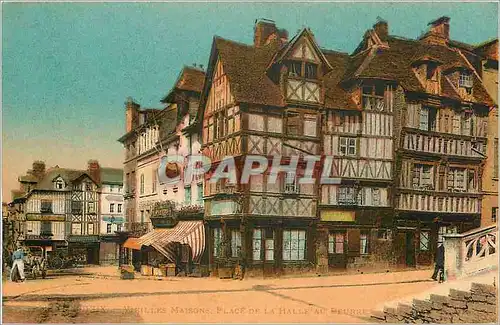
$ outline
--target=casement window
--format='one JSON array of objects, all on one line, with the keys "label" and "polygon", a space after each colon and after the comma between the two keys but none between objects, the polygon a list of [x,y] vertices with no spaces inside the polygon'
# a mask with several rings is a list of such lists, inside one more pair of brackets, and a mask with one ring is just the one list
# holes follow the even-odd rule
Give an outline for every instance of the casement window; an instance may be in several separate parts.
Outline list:
[{"label": "casement window", "polygon": [[465,191],[466,187],[465,179],[466,175],[466,169],[462,168],[450,168],[448,172],[448,180],[447,178],[448,185],[447,183],[448,190],[450,190]]},{"label": "casement window", "polygon": [[191,204],[191,187],[185,187],[185,195],[184,202],[187,204]]},{"label": "casement window", "polygon": [[50,236],[54,235],[52,233],[52,223],[49,221],[41,221],[40,224],[41,224],[40,229],[40,235]]},{"label": "casement window", "polygon": [[498,218],[497,219],[498,211],[498,207],[493,207],[492,209],[491,220],[492,222],[496,222]]},{"label": "casement window", "polygon": [[318,67],[316,64],[310,63],[306,62],[308,63],[305,63],[305,78],[308,79],[317,79],[318,75],[317,76]]},{"label": "casement window", "polygon": [[339,154],[345,156],[352,156],[356,155],[356,138],[339,137]]},{"label": "casement window", "polygon": [[460,116],[459,115],[455,113],[453,116],[452,121],[452,133],[455,134],[461,134]]},{"label": "casement window", "polygon": [[379,206],[381,205],[381,201],[380,188],[371,188],[372,198],[372,205],[375,206]]},{"label": "casement window", "polygon": [[421,107],[419,115],[419,129],[427,131],[435,131],[436,129],[437,115],[437,110],[433,108],[425,107]]},{"label": "casement window", "polygon": [[352,205],[356,204],[356,199],[357,195],[356,194],[356,190],[354,187],[346,186],[342,186],[338,188],[337,199],[339,205]]},{"label": "casement window", "polygon": [[72,201],[71,204],[71,208],[72,214],[81,214],[83,209],[83,202],[81,201]]},{"label": "casement window", "polygon": [[141,174],[140,179],[140,193],[141,195],[144,194],[144,174]]},{"label": "casement window", "polygon": [[118,204],[117,207],[117,212],[120,213],[122,212],[122,204]]},{"label": "casement window", "polygon": [[316,115],[308,114],[304,114],[304,122],[303,120],[304,126],[304,130],[303,134],[306,136],[310,136],[315,137],[317,136],[317,119]]},{"label": "casement window", "polygon": [[152,193],[156,193],[157,191],[157,179],[158,171],[157,169],[153,169],[152,174]]},{"label": "casement window", "polygon": [[242,249],[241,244],[241,232],[238,230],[231,230],[231,256],[234,257],[238,257],[238,251]]},{"label": "casement window", "polygon": [[300,114],[295,112],[287,112],[286,115],[286,131],[287,135],[301,135],[301,128],[302,120]]},{"label": "casement window", "polygon": [[426,189],[430,189],[434,188],[433,179],[433,166],[429,165],[421,164],[414,164],[413,170],[413,174],[412,187],[418,189],[422,188]]},{"label": "casement window", "polygon": [[213,231],[213,238],[214,242],[213,251],[213,256],[216,257],[221,257],[222,255],[222,236],[223,236],[221,228],[214,228]]},{"label": "casement window", "polygon": [[345,233],[341,232],[336,232],[332,233],[329,233],[328,242],[328,253],[331,254],[344,254]]},{"label": "casement window", "polygon": [[463,135],[472,135],[471,132],[472,118],[472,114],[468,113],[464,113],[462,119],[462,130],[461,130]]},{"label": "casement window", "polygon": [[82,233],[82,225],[79,223],[72,223],[71,234],[76,235],[81,235]]},{"label": "casement window", "polygon": [[365,233],[361,233],[360,236],[360,254],[367,254],[369,253],[368,248],[368,234]]},{"label": "casement window", "polygon": [[109,234],[112,232],[112,224],[108,223],[107,226],[106,232]]},{"label": "casement window", "polygon": [[476,174],[474,170],[470,169],[467,172],[467,190],[468,188],[469,192],[475,190],[476,188]]},{"label": "casement window", "polygon": [[203,202],[203,184],[199,183],[201,184],[197,184],[197,199],[199,205],[200,203],[200,206]]},{"label": "casement window", "polygon": [[291,61],[287,64],[288,68],[288,76],[291,77],[302,77],[302,62],[295,61]]},{"label": "casement window", "polygon": [[386,110],[385,107],[384,97],[385,89],[384,91],[385,85],[381,84],[375,85],[366,85],[362,87],[362,97],[363,109],[369,110],[382,111]]},{"label": "casement window", "polygon": [[306,242],[306,230],[283,230],[283,261],[301,261],[305,260]]},{"label": "casement window", "polygon": [[299,192],[299,187],[298,180],[295,174],[293,174],[287,173],[283,175],[283,190],[285,193],[292,194],[298,194]]},{"label": "casement window", "polygon": [[464,71],[460,73],[459,80],[459,87],[470,88],[472,88],[473,84],[473,78],[471,73],[467,71]]},{"label": "casement window", "polygon": [[429,246],[430,232],[428,231],[422,231],[420,232],[419,247],[420,251],[427,251],[429,250]]},{"label": "casement window", "polygon": [[85,187],[86,191],[91,191],[93,190],[92,185],[91,183],[87,182],[86,184],[85,182]]},{"label": "casement window", "polygon": [[52,201],[48,200],[41,200],[41,204],[40,211],[42,213],[51,213],[53,212]]},{"label": "casement window", "polygon": [[261,260],[270,261],[274,261],[274,233],[273,229],[259,228],[253,229],[252,246],[252,257],[254,261],[263,261]]},{"label": "casement window", "polygon": [[95,214],[96,212],[96,206],[94,202],[88,202],[87,205],[87,212],[90,214]]},{"label": "casement window", "polygon": [[114,208],[115,204],[113,203],[112,202],[109,206],[109,210],[112,214],[114,212]]}]

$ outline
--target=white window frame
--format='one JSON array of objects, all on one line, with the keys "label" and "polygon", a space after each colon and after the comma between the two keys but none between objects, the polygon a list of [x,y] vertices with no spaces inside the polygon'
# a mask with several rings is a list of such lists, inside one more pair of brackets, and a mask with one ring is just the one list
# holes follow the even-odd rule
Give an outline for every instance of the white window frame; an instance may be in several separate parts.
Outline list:
[{"label": "white window frame", "polygon": [[336,231],[337,232],[330,232],[328,236],[328,253],[331,254],[344,254],[345,250],[345,233]]},{"label": "white window frame", "polygon": [[357,143],[356,138],[348,137],[340,137],[339,140],[339,155],[344,156],[356,156],[357,150],[356,151]]},{"label": "white window frame", "polygon": [[299,192],[299,188],[298,179],[295,173],[292,178],[289,173],[285,173],[283,176],[283,188],[285,193],[292,194],[298,194]]},{"label": "white window frame", "polygon": [[430,128],[429,121],[429,117],[430,109],[427,107],[423,106],[420,108],[419,119],[419,129],[422,130],[429,131],[429,126]]},{"label": "white window frame", "polygon": [[356,188],[352,186],[341,186],[339,187],[338,188],[337,197],[337,201],[339,205],[355,205],[357,199]]},{"label": "white window frame", "polygon": [[283,261],[287,262],[294,261],[303,261],[306,259],[307,237],[306,230],[298,229],[284,229],[283,232],[283,238],[282,257]]},{"label": "white window frame", "polygon": [[361,255],[365,255],[369,254],[368,246],[368,242],[369,238],[368,239],[368,234],[364,233],[361,233],[360,236],[360,253]]},{"label": "white window frame", "polygon": [[471,73],[467,71],[461,71],[459,77],[459,87],[468,88],[472,88],[473,86],[473,80],[472,73]]}]

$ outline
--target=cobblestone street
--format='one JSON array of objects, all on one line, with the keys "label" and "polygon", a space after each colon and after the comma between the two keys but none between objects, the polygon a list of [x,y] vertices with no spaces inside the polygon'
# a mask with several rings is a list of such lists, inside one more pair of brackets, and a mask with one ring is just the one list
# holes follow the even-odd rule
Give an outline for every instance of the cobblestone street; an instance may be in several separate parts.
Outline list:
[{"label": "cobblestone street", "polygon": [[372,310],[383,301],[390,301],[431,289],[436,283],[428,280],[429,270],[320,277],[312,277],[269,279],[222,280],[214,278],[164,278],[160,280],[149,280],[142,278],[131,280],[119,280],[115,268],[98,268],[86,270],[83,275],[67,275],[54,277],[44,280],[29,280],[22,284],[4,282],[4,322],[193,322],[263,322],[346,322],[353,323],[370,322],[369,317]]}]

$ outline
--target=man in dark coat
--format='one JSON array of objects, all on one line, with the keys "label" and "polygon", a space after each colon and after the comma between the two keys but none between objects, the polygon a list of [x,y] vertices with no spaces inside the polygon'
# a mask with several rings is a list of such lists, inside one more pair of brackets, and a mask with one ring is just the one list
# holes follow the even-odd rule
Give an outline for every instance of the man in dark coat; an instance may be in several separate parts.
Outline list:
[{"label": "man in dark coat", "polygon": [[444,278],[444,244],[440,243],[437,250],[436,255],[436,262],[434,272],[432,276],[432,279],[436,281],[438,280],[438,274],[439,276],[439,282],[442,282]]}]

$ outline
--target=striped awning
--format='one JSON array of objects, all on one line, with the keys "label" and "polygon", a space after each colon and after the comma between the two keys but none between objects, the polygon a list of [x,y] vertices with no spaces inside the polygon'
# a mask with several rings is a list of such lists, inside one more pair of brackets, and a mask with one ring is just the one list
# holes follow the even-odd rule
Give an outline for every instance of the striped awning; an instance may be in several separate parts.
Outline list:
[{"label": "striped awning", "polygon": [[175,262],[177,253],[175,249],[175,243],[188,244],[191,248],[193,260],[196,264],[201,259],[205,246],[205,237],[203,221],[179,221],[174,228],[164,228],[156,229],[139,238],[137,242],[144,246],[151,246],[172,262]]}]

